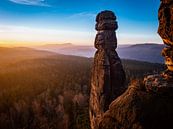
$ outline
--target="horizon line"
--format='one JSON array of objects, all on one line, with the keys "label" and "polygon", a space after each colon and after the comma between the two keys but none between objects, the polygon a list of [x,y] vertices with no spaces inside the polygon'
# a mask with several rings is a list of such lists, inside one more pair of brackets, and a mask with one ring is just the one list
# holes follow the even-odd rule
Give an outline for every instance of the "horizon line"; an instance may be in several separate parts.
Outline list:
[{"label": "horizon line", "polygon": [[[65,43],[61,42],[62,43],[58,42],[60,43],[56,42],[49,42],[51,43],[43,42],[36,42],[20,41],[0,41],[0,47],[28,47],[26,46],[31,47],[38,46],[53,45],[65,45],[69,44],[67,45],[82,46],[94,46],[94,42],[93,45],[91,43],[87,44],[72,43],[68,42],[63,42]],[[135,43],[117,43],[117,46],[122,45],[134,45],[149,44],[156,44],[160,45],[158,44],[162,45],[163,44],[164,46],[164,43],[148,42],[139,42]]]}]

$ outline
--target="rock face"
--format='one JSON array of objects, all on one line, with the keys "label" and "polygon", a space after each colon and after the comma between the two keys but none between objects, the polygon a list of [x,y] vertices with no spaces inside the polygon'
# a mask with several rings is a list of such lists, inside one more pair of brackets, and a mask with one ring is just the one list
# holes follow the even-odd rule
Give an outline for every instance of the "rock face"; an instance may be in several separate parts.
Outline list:
[{"label": "rock face", "polygon": [[168,68],[163,74],[153,75],[144,78],[142,82],[137,81],[137,82],[131,84],[127,90],[119,97],[113,101],[109,107],[109,110],[104,114],[99,123],[99,129],[172,129],[173,127],[172,120],[173,122],[173,64],[173,0],[161,0],[161,5],[159,9],[159,27],[158,32],[162,38],[167,47],[163,49],[162,53],[165,58],[165,62]]},{"label": "rock face", "polygon": [[167,70],[166,72],[165,70],[164,77],[167,78],[169,80],[173,80],[173,0],[161,0],[161,5],[159,9],[159,27],[158,32],[161,37],[163,40],[164,44],[168,45],[167,46],[164,50],[163,48],[162,54],[165,58],[165,64],[166,64],[168,69]]},{"label": "rock face", "polygon": [[133,82],[129,87],[124,94],[119,97],[114,101],[111,103],[110,108],[104,115],[99,125],[99,129],[172,129],[173,127],[172,121],[173,119],[173,94],[159,94],[156,92],[148,92],[145,87],[145,84],[142,82]]},{"label": "rock face", "polygon": [[125,87],[124,85],[125,81],[125,73],[122,66],[121,61],[116,51],[115,50],[117,47],[117,40],[115,31],[118,27],[116,20],[116,17],[113,12],[109,11],[104,11],[100,13],[99,13],[96,18],[96,26],[95,28],[98,32],[95,39],[95,48],[97,48],[94,59],[94,64],[92,74],[91,84],[90,103],[90,108],[89,110],[90,114],[91,128],[93,129],[97,129],[98,127],[99,120],[102,116],[105,111],[108,110],[109,104],[124,91]]}]

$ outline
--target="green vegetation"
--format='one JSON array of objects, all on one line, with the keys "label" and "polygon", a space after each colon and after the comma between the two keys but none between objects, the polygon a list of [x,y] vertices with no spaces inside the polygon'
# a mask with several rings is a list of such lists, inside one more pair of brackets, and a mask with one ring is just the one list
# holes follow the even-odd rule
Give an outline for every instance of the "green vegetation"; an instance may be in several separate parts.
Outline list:
[{"label": "green vegetation", "polygon": [[[0,128],[3,129],[89,129],[88,104],[90,84],[90,76],[92,63],[93,59],[81,57],[60,55],[52,53],[24,48],[19,48],[14,51],[14,49],[8,49],[8,52],[6,52],[4,47],[4,52],[0,51],[0,54],[2,58],[0,68]],[[151,74],[154,72],[159,72],[163,69],[163,65],[127,60],[122,60],[127,76],[127,84],[131,80],[137,78],[142,78],[144,75]]]}]

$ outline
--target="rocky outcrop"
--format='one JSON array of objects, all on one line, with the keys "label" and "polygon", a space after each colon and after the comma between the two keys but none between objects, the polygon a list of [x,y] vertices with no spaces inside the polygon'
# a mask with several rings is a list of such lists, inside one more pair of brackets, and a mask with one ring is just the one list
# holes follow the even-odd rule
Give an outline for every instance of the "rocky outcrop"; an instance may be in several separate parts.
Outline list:
[{"label": "rocky outcrop", "polygon": [[90,104],[89,110],[90,114],[91,128],[93,129],[97,129],[99,121],[105,111],[108,110],[109,104],[124,91],[125,87],[124,85],[125,81],[125,73],[122,66],[121,61],[116,51],[115,50],[117,47],[117,40],[115,31],[118,27],[116,20],[116,17],[113,12],[109,11],[104,11],[100,13],[99,13],[96,18],[96,27],[95,27],[98,32],[95,39],[95,47],[97,50],[95,54],[92,75],[91,83]]},{"label": "rocky outcrop", "polygon": [[173,97],[173,0],[161,0],[161,5],[159,9],[159,27],[158,32],[162,38],[167,47],[163,49],[162,54],[165,58],[165,63],[167,66],[167,70],[161,74],[146,76],[142,82],[137,81],[134,83],[132,83],[126,91],[126,92],[112,102],[110,106],[108,111],[104,114],[100,121],[99,125],[99,129],[172,129],[173,127]]},{"label": "rocky outcrop", "polygon": [[172,129],[173,127],[172,121],[173,119],[173,94],[159,94],[156,92],[148,92],[145,87],[145,83],[143,82],[133,82],[126,91],[126,92],[111,103],[110,108],[104,115],[99,125],[99,129]]},{"label": "rocky outcrop", "polygon": [[161,0],[161,5],[159,9],[159,27],[158,32],[161,37],[163,40],[164,44],[168,45],[167,46],[164,50],[163,48],[162,54],[165,58],[165,64],[167,65],[167,69],[163,75],[163,76],[169,80],[173,80],[173,0]]}]

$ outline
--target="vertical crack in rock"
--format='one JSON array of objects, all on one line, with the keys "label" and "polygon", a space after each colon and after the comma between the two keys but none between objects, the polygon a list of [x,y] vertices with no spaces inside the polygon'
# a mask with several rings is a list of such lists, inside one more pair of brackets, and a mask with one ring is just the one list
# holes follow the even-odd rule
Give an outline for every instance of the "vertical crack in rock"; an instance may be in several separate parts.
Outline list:
[{"label": "vertical crack in rock", "polygon": [[91,128],[93,129],[97,129],[98,124],[100,119],[105,111],[108,110],[109,104],[123,92],[125,88],[125,73],[122,66],[121,61],[116,51],[115,50],[117,47],[117,41],[115,29],[116,31],[118,27],[116,20],[116,17],[113,12],[109,11],[102,11],[97,15],[96,20],[96,24],[95,29],[98,31],[95,40],[95,47],[97,50],[95,54],[92,75],[91,83],[90,104],[90,114]]}]

